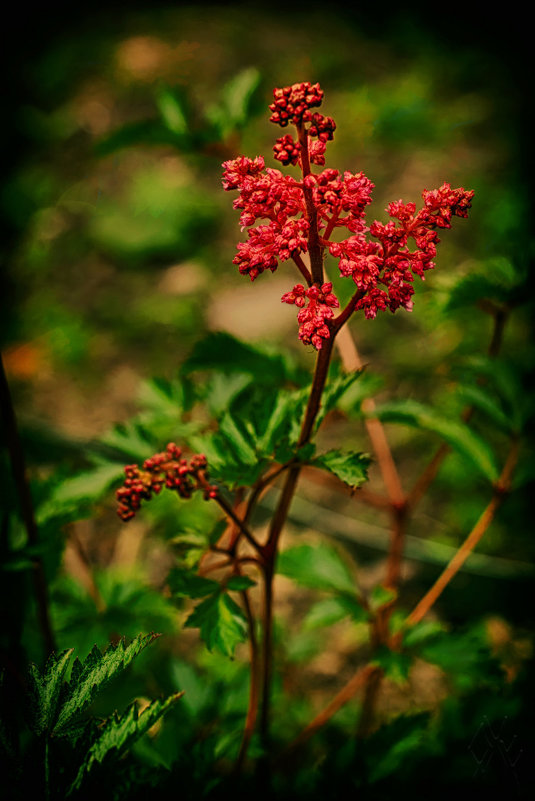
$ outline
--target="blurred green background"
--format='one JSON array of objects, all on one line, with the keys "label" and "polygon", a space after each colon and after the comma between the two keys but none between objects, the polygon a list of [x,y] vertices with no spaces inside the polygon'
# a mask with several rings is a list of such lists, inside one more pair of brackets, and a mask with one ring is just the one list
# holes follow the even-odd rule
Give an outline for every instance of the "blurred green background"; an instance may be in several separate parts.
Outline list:
[{"label": "blurred green background", "polygon": [[[96,440],[139,410],[145,380],[157,375],[172,380],[195,343],[211,331],[225,331],[252,343],[288,350],[308,370],[315,357],[298,343],[294,310],[280,305],[280,298],[297,280],[289,264],[251,284],[231,263],[240,234],[231,196],[221,190],[221,162],[238,154],[265,156],[268,166],[277,129],[267,121],[272,88],[302,80],[319,81],[326,95],[322,111],[337,121],[335,141],[327,147],[327,166],[365,173],[377,186],[367,219],[386,220],[385,206],[392,200],[419,201],[422,190],[448,183],[476,190],[471,213],[442,235],[435,270],[416,286],[414,311],[353,322],[354,335],[379,387],[379,398],[417,398],[457,415],[464,403],[454,384],[467,358],[487,352],[492,330],[491,316],[472,302],[479,283],[489,280],[496,303],[510,297],[515,308],[504,337],[504,358],[517,378],[518,394],[531,394],[533,383],[532,305],[524,303],[531,291],[529,84],[524,28],[512,5],[508,15],[416,3],[405,9],[386,4],[350,11],[340,3],[279,5],[129,3],[106,9],[97,3],[88,10],[44,10],[29,18],[21,12],[7,51],[6,125],[3,133],[4,183],[0,200],[4,218],[1,346],[30,462],[37,479],[84,468]],[[53,594],[60,644],[87,651],[96,638],[104,645],[113,626],[132,636],[141,627],[173,632],[175,623],[165,599],[146,586],[161,588],[169,563],[165,526],[172,509],[147,517],[156,535],[143,541],[145,530],[126,536],[115,517],[111,490],[90,521],[74,524],[90,565],[107,569],[96,579],[109,616],[99,614],[81,588],[92,582],[71,546]],[[458,625],[488,615],[519,663],[529,660],[532,542],[528,493],[512,497],[480,547],[485,555],[521,562],[520,572],[497,577],[498,561],[477,575],[463,575],[442,601],[444,614]],[[445,462],[433,495],[414,522],[410,534],[456,547],[485,503],[489,493],[457,455]],[[407,486],[414,480],[438,441],[394,426],[389,431]],[[423,561],[408,577],[407,606],[436,576],[436,565]],[[193,706],[200,691],[190,665],[172,662],[172,687],[189,682]],[[205,506],[181,517],[183,526],[214,523]],[[354,545],[356,559],[373,566],[382,553],[362,545]],[[340,422],[325,432],[325,444],[333,448],[348,431]],[[308,653],[306,639],[288,655],[288,667]],[[142,555],[137,581],[121,579]],[[361,512],[362,528],[377,525],[376,513]],[[491,430],[491,443],[503,454],[505,438]],[[338,677],[326,671],[320,687],[338,686]],[[323,498],[353,518],[354,506]],[[368,449],[362,434],[352,434],[355,448]],[[524,484],[533,479],[530,463],[523,460]],[[225,680],[204,654],[204,669]],[[317,489],[304,487],[302,497],[315,500]],[[311,527],[305,511],[294,524]],[[341,297],[351,288],[337,283]]]}]

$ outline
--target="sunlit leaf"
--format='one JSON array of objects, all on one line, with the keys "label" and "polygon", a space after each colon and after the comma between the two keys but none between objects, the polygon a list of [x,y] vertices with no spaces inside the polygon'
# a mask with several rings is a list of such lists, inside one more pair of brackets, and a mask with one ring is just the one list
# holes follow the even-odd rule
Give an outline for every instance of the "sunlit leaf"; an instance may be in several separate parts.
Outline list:
[{"label": "sunlit leaf", "polygon": [[354,595],[356,586],[355,581],[350,570],[336,549],[323,544],[313,545],[302,545],[288,549],[280,554],[277,566],[277,571],[304,586],[315,589],[339,592]]},{"label": "sunlit leaf", "polygon": [[333,474],[342,481],[352,488],[356,488],[367,481],[367,470],[371,460],[369,454],[345,452],[338,450],[332,450],[318,456],[311,461],[311,465],[323,468]]}]

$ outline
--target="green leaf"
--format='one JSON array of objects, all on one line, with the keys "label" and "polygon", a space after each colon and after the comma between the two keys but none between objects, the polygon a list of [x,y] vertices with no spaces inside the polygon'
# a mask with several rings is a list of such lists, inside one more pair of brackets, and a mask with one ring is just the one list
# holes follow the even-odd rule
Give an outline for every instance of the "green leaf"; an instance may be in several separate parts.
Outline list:
[{"label": "green leaf", "polygon": [[256,585],[256,582],[251,579],[247,576],[240,576],[236,575],[231,577],[226,583],[226,589],[234,591],[241,591],[246,590]]},{"label": "green leaf", "polygon": [[411,656],[403,652],[393,651],[385,647],[381,647],[376,653],[371,663],[380,666],[383,670],[386,677],[396,683],[401,684],[407,681],[411,664]]},{"label": "green leaf", "polygon": [[167,128],[179,136],[185,136],[188,131],[187,109],[184,102],[184,98],[180,96],[177,92],[172,90],[168,87],[161,87],[156,96],[156,103],[162,118]]},{"label": "green leaf", "polygon": [[159,635],[153,633],[146,635],[138,635],[128,646],[122,639],[117,645],[108,647],[103,654],[96,645],[82,664],[77,658],[73,665],[70,681],[66,686],[62,698],[62,702],[53,731],[53,735],[62,736],[68,734],[70,729],[77,721],[81,713],[93,700],[99,691],[111,680],[124,671],[134,658],[156,639]]},{"label": "green leaf", "polygon": [[211,596],[197,606],[185,623],[185,627],[199,628],[201,637],[210,651],[215,649],[227,656],[233,656],[236,645],[246,639],[246,619],[240,607],[225,593],[218,593]]},{"label": "green leaf", "polygon": [[338,450],[331,450],[314,458],[310,463],[311,465],[326,469],[352,488],[355,488],[367,481],[367,472],[371,459],[368,454],[353,452],[345,452]]},{"label": "green leaf", "polygon": [[372,416],[376,416],[384,422],[390,422],[404,424],[422,430],[430,431],[439,435],[454,449],[473,464],[484,476],[492,482],[496,481],[498,477],[498,471],[493,453],[488,444],[477,435],[463,422],[446,418],[428,406],[412,400],[392,401],[377,408]]},{"label": "green leaf", "polygon": [[320,410],[316,418],[315,427],[317,430],[328,413],[338,406],[339,401],[341,401],[345,394],[361,377],[364,373],[364,369],[360,369],[349,373],[342,373],[329,378],[322,396]]},{"label": "green leaf", "polygon": [[30,727],[38,737],[45,732],[50,732],[54,727],[56,722],[61,691],[73,649],[69,649],[58,654],[52,653],[48,659],[43,672],[34,664],[30,664],[28,676],[28,721]]},{"label": "green leaf", "polygon": [[403,641],[404,646],[411,648],[422,645],[428,642],[439,635],[444,634],[444,625],[436,621],[423,621],[415,625],[411,626],[404,632]]},{"label": "green leaf", "polygon": [[48,499],[37,510],[37,521],[42,524],[52,517],[72,509],[77,509],[83,501],[95,501],[101,498],[110,488],[114,484],[124,477],[124,465],[117,463],[108,463],[97,466],[93,469],[64,480],[52,491]]},{"label": "green leaf", "polygon": [[355,581],[348,567],[335,548],[322,544],[316,546],[306,545],[299,546],[283,551],[280,555],[277,568],[278,572],[309,588],[346,593],[354,597],[355,591]]},{"label": "green leaf", "polygon": [[387,588],[381,585],[376,585],[372,590],[369,597],[369,603],[372,610],[375,611],[394,600],[398,596],[395,590]]},{"label": "green leaf", "polygon": [[89,773],[96,763],[101,763],[108,754],[117,758],[146,733],[184,693],[178,692],[163,700],[156,700],[151,703],[139,714],[136,702],[132,704],[121,717],[116,713],[107,719],[98,734],[97,738],[91,745],[85,756],[75,779],[69,789],[68,794],[80,789],[85,776]]},{"label": "green leaf", "polygon": [[303,625],[305,630],[310,630],[325,626],[329,626],[348,617],[352,618],[356,622],[363,622],[368,620],[368,614],[364,608],[358,603],[356,599],[343,595],[323,599],[314,605],[305,619]]},{"label": "green leaf", "polygon": [[196,575],[189,571],[183,570],[179,568],[174,568],[168,576],[168,582],[173,594],[180,597],[199,598],[210,595],[219,590],[219,584],[215,581]]},{"label": "green leaf", "polygon": [[473,307],[482,301],[489,300],[501,305],[522,300],[518,289],[525,280],[524,272],[516,269],[510,260],[501,257],[497,257],[487,260],[478,270],[460,278],[450,291],[446,309],[451,310],[469,306]]},{"label": "green leaf", "polygon": [[473,406],[483,413],[502,430],[509,434],[513,429],[513,422],[509,417],[483,387],[462,385],[457,388],[456,394],[468,405]]},{"label": "green leaf", "polygon": [[233,131],[242,127],[248,121],[257,98],[260,84],[260,74],[256,68],[252,67],[240,72],[224,85],[221,95],[221,103],[211,106],[206,111],[206,118],[216,129],[219,133],[220,137],[225,138]]},{"label": "green leaf", "polygon": [[264,386],[270,384],[278,387],[287,380],[302,384],[305,376],[304,371],[296,367],[293,361],[277,352],[273,352],[242,342],[231,335],[223,332],[212,332],[196,343],[190,355],[181,367],[181,374],[188,375],[197,370],[215,370],[225,373],[245,373],[250,375],[260,384]]}]

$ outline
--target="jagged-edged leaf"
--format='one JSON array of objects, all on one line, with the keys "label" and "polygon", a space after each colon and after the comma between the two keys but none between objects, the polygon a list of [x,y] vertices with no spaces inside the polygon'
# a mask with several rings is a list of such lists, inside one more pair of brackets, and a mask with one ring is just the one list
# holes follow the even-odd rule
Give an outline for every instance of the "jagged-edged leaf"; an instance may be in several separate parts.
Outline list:
[{"label": "jagged-edged leaf", "polygon": [[247,628],[245,615],[237,604],[227,594],[220,592],[209,597],[198,605],[186,621],[184,626],[192,628],[199,628],[201,636],[209,650],[218,650],[224,655],[232,657],[237,644],[245,640]]},{"label": "jagged-edged leaf", "polygon": [[28,673],[28,724],[37,736],[52,730],[56,722],[60,697],[65,675],[74,649],[69,649],[57,654],[53,653],[49,656],[43,672],[34,664],[30,665]]},{"label": "jagged-edged leaf", "polygon": [[131,421],[125,424],[118,424],[100,439],[101,443],[117,451],[117,454],[136,462],[141,462],[147,458],[147,454],[151,454],[159,443],[155,441],[154,437],[151,434],[141,423],[135,421]]},{"label": "jagged-edged leaf", "polygon": [[218,582],[197,575],[190,571],[185,570],[178,568],[174,568],[170,573],[168,579],[168,583],[173,594],[180,597],[199,598],[210,595],[219,590],[219,586]]},{"label": "jagged-edged leaf", "polygon": [[124,465],[117,462],[100,464],[94,468],[83,472],[70,478],[66,478],[52,490],[50,495],[37,510],[37,517],[38,523],[42,524],[51,518],[70,511],[78,509],[83,501],[96,501],[106,493],[114,483],[119,482],[124,476]]},{"label": "jagged-edged leaf", "polygon": [[231,577],[226,583],[226,589],[234,591],[241,591],[246,590],[256,585],[256,582],[247,576],[237,575]]},{"label": "jagged-edged leaf", "polygon": [[356,599],[345,595],[340,595],[322,599],[312,607],[303,624],[305,629],[309,630],[324,626],[328,626],[349,617],[357,622],[362,622],[367,621],[368,615],[365,609],[360,605]]},{"label": "jagged-edged leaf", "polygon": [[493,452],[487,443],[476,434],[464,422],[445,417],[428,406],[413,400],[387,402],[374,410],[374,415],[383,421],[404,424],[422,430],[430,431],[439,435],[455,450],[470,461],[488,480],[495,481],[498,477],[498,471]]},{"label": "jagged-edged leaf", "polygon": [[302,545],[288,549],[280,554],[277,568],[278,572],[309,588],[349,594],[355,596],[355,581],[349,568],[336,549],[324,544],[316,545]]},{"label": "jagged-edged leaf", "polygon": [[178,692],[163,700],[156,700],[150,703],[140,714],[136,703],[132,704],[121,717],[116,712],[105,721],[96,738],[89,748],[79,769],[76,777],[68,791],[68,795],[81,787],[84,778],[96,763],[101,763],[107,755],[118,757],[128,748],[141,737],[164,715],[166,711],[180,699],[183,693]]},{"label": "jagged-edged leaf", "polygon": [[368,454],[353,452],[345,452],[338,450],[331,450],[314,458],[311,462],[311,465],[325,469],[336,476],[350,487],[355,488],[367,481],[367,472],[371,459]]},{"label": "jagged-edged leaf", "polygon": [[124,671],[134,658],[160,635],[152,633],[147,635],[138,635],[128,646],[123,639],[115,646],[109,646],[103,653],[96,645],[82,664],[78,659],[74,662],[70,679],[62,695],[61,706],[52,732],[56,735],[65,735],[76,721],[83,710],[91,703],[98,692],[103,687],[112,679]]},{"label": "jagged-edged leaf", "polygon": [[226,332],[212,332],[196,343],[190,355],[181,367],[181,374],[188,375],[195,370],[215,370],[225,373],[245,373],[254,377],[256,381],[262,385],[270,384],[279,386],[286,381],[293,381],[301,385],[309,376],[301,369],[296,367],[290,357],[266,350],[241,341]]},{"label": "jagged-edged leaf", "polygon": [[316,419],[316,428],[319,428],[325,416],[338,405],[338,403],[349,389],[360,379],[365,370],[361,369],[350,373],[342,373],[329,378],[327,382],[322,396],[320,410]]}]

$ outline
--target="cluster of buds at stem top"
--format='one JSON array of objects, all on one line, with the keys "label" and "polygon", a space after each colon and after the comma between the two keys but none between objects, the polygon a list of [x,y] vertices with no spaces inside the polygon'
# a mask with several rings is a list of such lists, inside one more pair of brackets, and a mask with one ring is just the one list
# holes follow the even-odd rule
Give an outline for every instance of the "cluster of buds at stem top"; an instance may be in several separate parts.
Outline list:
[{"label": "cluster of buds at stem top", "polygon": [[[325,251],[337,259],[340,275],[352,279],[356,287],[349,313],[361,310],[368,319],[383,310],[412,309],[413,281],[432,268],[438,242],[437,229],[450,228],[453,216],[466,218],[474,193],[463,188],[454,189],[446,182],[437,190],[423,190],[423,207],[417,211],[416,204],[400,200],[389,204],[386,210],[391,219],[387,224],[375,221],[368,226],[365,215],[374,186],[364,174],[328,169],[313,173],[310,165],[325,165],[326,144],[334,138],[335,121],[313,110],[322,104],[323,92],[319,85],[305,82],[274,90],[274,101],[270,106],[272,122],[284,128],[290,124],[296,127],[297,139],[286,133],[277,140],[274,149],[275,159],[285,165],[300,165],[302,175],[299,180],[266,166],[262,157],[252,159],[242,156],[224,163],[223,189],[239,191],[233,207],[239,210],[242,229],[247,229],[247,240],[239,244],[234,261],[240,272],[254,280],[266,270],[275,271],[281,262],[293,259],[309,283],[309,290],[322,294],[322,264]],[[296,294],[296,287],[281,300],[301,307],[298,317],[300,340],[319,349],[330,334],[328,323],[338,302],[327,302],[307,294]],[[308,275],[301,255],[308,252],[316,271]],[[346,229],[345,238],[330,238],[341,229]],[[334,298],[330,288],[326,295]]]},{"label": "cluster of buds at stem top", "polygon": [[164,487],[177,492],[179,496],[186,499],[190,497],[195,490],[202,490],[205,499],[215,498],[218,493],[217,487],[207,482],[207,460],[203,454],[195,454],[189,459],[183,458],[181,449],[174,443],[169,443],[165,451],[154,455],[145,461],[142,468],[135,464],[125,466],[126,478],[122,487],[117,490],[116,495],[118,502],[117,514],[124,521],[133,518],[140,507],[143,500],[150,500],[154,494],[159,494]]}]

